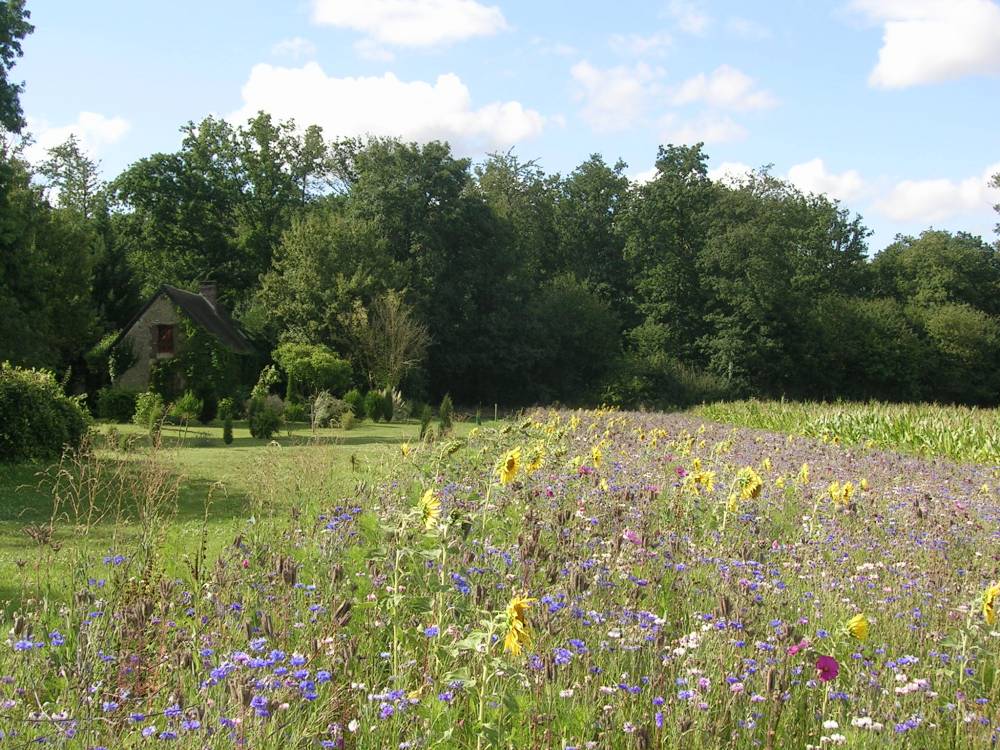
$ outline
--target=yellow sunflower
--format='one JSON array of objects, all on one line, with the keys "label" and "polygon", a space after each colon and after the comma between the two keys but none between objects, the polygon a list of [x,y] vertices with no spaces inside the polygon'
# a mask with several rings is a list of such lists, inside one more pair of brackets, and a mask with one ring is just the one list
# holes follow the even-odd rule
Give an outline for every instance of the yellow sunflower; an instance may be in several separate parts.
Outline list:
[{"label": "yellow sunflower", "polygon": [[520,467],[522,451],[520,447],[516,447],[506,453],[497,470],[501,484],[508,484],[514,480],[518,473]]},{"label": "yellow sunflower", "polygon": [[1000,581],[992,585],[984,592],[983,599],[983,614],[985,621],[988,625],[994,625],[997,619],[996,610],[996,601],[1000,594]]},{"label": "yellow sunflower", "polygon": [[523,648],[530,647],[532,640],[531,629],[527,621],[527,611],[537,599],[514,596],[506,607],[507,625],[508,629],[504,639],[504,649],[518,657],[522,652]]},{"label": "yellow sunflower", "polygon": [[863,614],[858,614],[853,617],[847,622],[846,627],[847,632],[853,637],[862,641],[866,640],[869,632],[869,623]]},{"label": "yellow sunflower", "polygon": [[421,515],[421,521],[425,530],[430,530],[437,527],[441,512],[441,501],[436,497],[433,488],[428,488],[419,501],[418,507]]}]

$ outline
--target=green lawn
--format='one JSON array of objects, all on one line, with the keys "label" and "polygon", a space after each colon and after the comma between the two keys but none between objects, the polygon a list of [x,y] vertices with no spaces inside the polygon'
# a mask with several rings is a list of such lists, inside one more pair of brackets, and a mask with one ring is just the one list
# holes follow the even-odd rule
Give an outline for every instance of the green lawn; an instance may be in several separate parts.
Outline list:
[{"label": "green lawn", "polygon": [[[140,516],[153,520],[163,537],[166,569],[180,572],[180,567],[192,564],[203,539],[209,555],[233,541],[247,517],[266,518],[296,513],[308,519],[350,496],[357,482],[373,477],[382,466],[401,457],[400,445],[419,440],[418,422],[380,424],[364,422],[351,430],[324,429],[313,432],[305,424],[284,430],[270,442],[252,439],[244,422],[235,424],[233,444],[224,445],[221,426],[166,427],[158,450],[152,453],[146,433],[133,425],[98,425],[93,458],[62,471],[60,491],[54,491],[52,479],[60,475],[57,467],[41,465],[0,465],[0,599],[8,608],[40,592],[57,599],[68,595],[72,571],[89,570],[124,537],[134,540],[141,530]],[[129,451],[111,450],[106,441],[111,429],[136,443]],[[140,495],[159,483],[167,488],[155,508],[145,507]],[[472,426],[458,424],[455,433],[464,435]],[[89,488],[102,485],[91,503]],[[159,472],[150,470],[150,459]]]}]

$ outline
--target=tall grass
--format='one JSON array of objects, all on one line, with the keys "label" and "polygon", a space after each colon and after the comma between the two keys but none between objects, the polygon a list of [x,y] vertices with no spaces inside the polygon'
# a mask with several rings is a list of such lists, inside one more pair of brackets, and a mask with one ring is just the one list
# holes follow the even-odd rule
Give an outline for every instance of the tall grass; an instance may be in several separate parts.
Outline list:
[{"label": "tall grass", "polygon": [[1000,463],[1000,410],[924,404],[850,403],[830,403],[746,400],[737,402],[721,402],[699,407],[693,410],[697,415],[720,422],[816,438],[829,442],[896,450],[923,456],[941,456],[960,461]]}]

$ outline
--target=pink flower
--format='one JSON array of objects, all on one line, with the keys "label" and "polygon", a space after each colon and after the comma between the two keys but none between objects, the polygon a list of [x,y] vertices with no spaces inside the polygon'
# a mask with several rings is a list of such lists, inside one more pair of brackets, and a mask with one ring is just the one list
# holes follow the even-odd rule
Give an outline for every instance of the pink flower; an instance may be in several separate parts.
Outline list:
[{"label": "pink flower", "polygon": [[622,534],[622,537],[626,540],[637,546],[642,546],[642,540],[639,534],[635,531],[631,529],[625,529]]},{"label": "pink flower", "polygon": [[742,682],[737,682],[730,685],[730,689],[732,693],[742,693],[744,690],[744,686]]},{"label": "pink flower", "polygon": [[686,470],[682,467],[677,467],[675,471],[676,471],[677,476],[680,478],[684,478],[687,474]]},{"label": "pink flower", "polygon": [[822,655],[817,658],[816,667],[819,679],[824,682],[830,681],[836,678],[839,672],[839,665],[834,657]]},{"label": "pink flower", "polygon": [[803,638],[800,642],[794,645],[789,647],[787,650],[788,655],[793,656],[804,650],[809,647],[810,643],[807,639]]}]

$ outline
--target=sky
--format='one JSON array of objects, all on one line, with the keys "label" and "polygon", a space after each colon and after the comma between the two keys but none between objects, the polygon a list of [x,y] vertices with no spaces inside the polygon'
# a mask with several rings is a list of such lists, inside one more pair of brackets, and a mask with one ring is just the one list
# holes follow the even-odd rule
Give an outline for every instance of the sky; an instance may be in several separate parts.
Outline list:
[{"label": "sky", "polygon": [[319,123],[328,137],[371,133],[419,141],[447,139],[457,154],[475,159],[512,148],[523,159],[535,159],[548,172],[568,173],[593,153],[625,161],[634,180],[650,179],[659,144],[704,142],[712,178],[727,179],[763,165],[807,192],[825,193],[861,215],[874,233],[869,246],[876,253],[898,233],[915,234],[929,227],[972,232],[994,241],[1000,191],[987,187],[989,176],[1000,171],[1000,0],[621,0],[615,3],[568,0],[435,0],[96,0],[27,0],[35,29],[11,77],[27,84],[21,100],[34,142],[27,155],[35,160],[74,132],[109,179],[144,155],[178,149],[180,126],[212,114],[240,124],[261,109],[302,126]]}]

